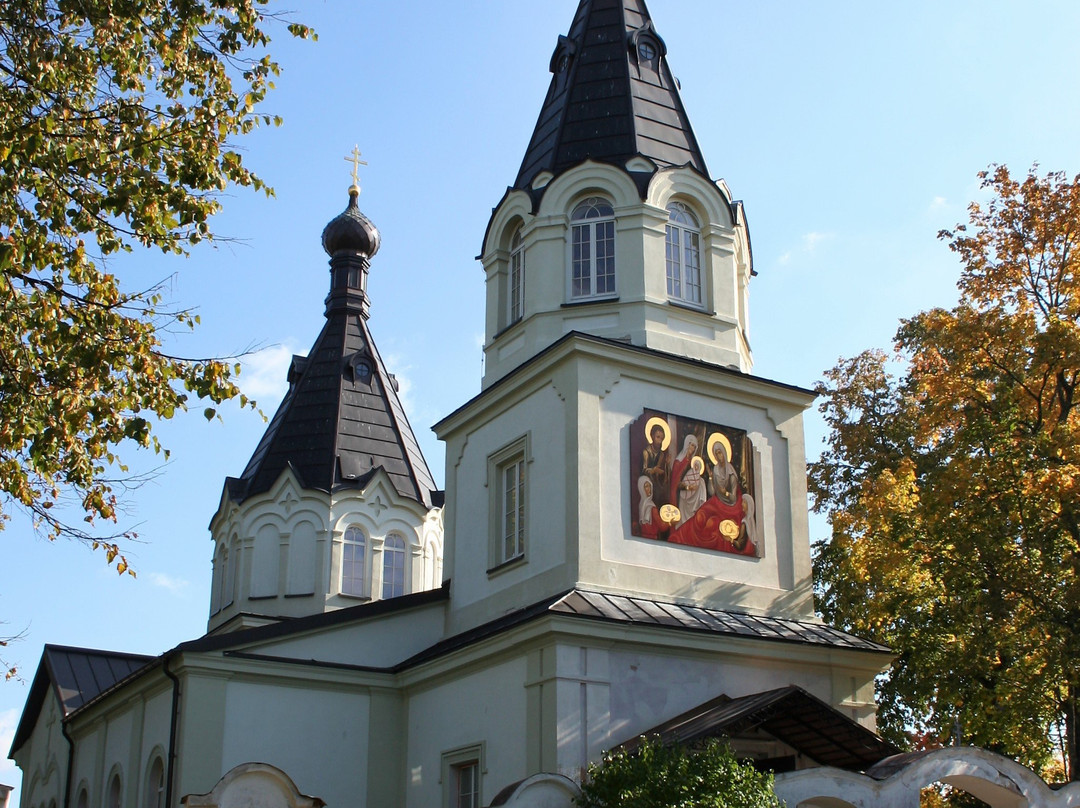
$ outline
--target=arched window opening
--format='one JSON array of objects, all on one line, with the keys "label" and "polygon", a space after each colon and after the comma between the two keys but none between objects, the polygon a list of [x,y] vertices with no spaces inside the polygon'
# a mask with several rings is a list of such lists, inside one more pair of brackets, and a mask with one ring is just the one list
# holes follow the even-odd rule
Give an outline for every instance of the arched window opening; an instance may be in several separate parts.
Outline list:
[{"label": "arched window opening", "polygon": [[524,276],[524,241],[522,235],[522,229],[519,227],[514,234],[511,243],[509,283],[509,323],[514,323],[521,319],[523,314]]},{"label": "arched window opening", "polygon": [[584,299],[610,296],[615,294],[615,224],[613,207],[602,198],[592,197],[579,204],[571,215],[572,230],[570,295],[572,299]]},{"label": "arched window opening", "polygon": [[146,808],[164,808],[165,778],[163,760],[156,756],[150,768],[146,787],[145,804]]},{"label": "arched window opening", "polygon": [[228,571],[228,550],[224,542],[218,547],[214,569],[213,589],[211,600],[211,613],[218,613],[225,605],[225,590]]},{"label": "arched window opening", "polygon": [[699,224],[691,212],[681,202],[674,202],[668,206],[669,220],[666,230],[667,293],[670,299],[700,305],[702,301],[700,230]]},{"label": "arched window opening", "polygon": [[366,592],[366,552],[367,544],[365,535],[359,528],[349,527],[345,532],[343,538],[341,576],[341,590],[342,594],[354,596],[364,596]]},{"label": "arched window opening", "polygon": [[235,595],[235,587],[239,562],[239,537],[233,536],[231,540],[226,558],[224,587],[223,590],[222,609],[233,603]]},{"label": "arched window opening", "polygon": [[76,804],[76,808],[89,808],[88,795],[86,787],[82,787],[78,793]]},{"label": "arched window opening", "polygon": [[122,795],[121,778],[119,773],[114,773],[111,777],[107,791],[107,798],[105,808],[121,808],[122,802]]},{"label": "arched window opening", "polygon": [[383,551],[383,585],[382,598],[386,599],[400,596],[405,594],[405,567],[406,547],[405,540],[397,534],[390,534],[385,541]]}]

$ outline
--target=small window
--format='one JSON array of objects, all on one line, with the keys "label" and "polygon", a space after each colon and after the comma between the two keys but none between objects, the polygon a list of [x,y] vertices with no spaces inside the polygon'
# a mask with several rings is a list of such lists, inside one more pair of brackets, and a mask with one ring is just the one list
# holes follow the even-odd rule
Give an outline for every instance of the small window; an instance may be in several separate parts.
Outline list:
[{"label": "small window", "polygon": [[577,206],[572,213],[570,297],[575,300],[608,297],[615,295],[615,225],[613,208],[607,201],[595,197],[586,200]]},{"label": "small window", "polygon": [[160,757],[155,757],[149,771],[146,789],[145,808],[165,808],[165,777],[163,761]]},{"label": "small window", "polygon": [[480,808],[480,785],[479,762],[474,760],[469,762],[455,765],[452,769],[453,787],[453,808]]},{"label": "small window", "polygon": [[382,598],[386,599],[400,596],[405,594],[405,574],[406,544],[404,538],[396,534],[390,534],[385,540],[383,550],[383,581]]},{"label": "small window", "polygon": [[78,796],[76,802],[76,808],[89,808],[88,795],[86,787],[82,787],[78,793]]},{"label": "small window", "polygon": [[502,467],[500,471],[501,494],[500,498],[502,506],[500,516],[502,551],[502,561],[508,561],[524,555],[525,525],[525,462],[523,456],[517,456]]},{"label": "small window", "polygon": [[482,780],[485,773],[484,754],[485,744],[482,742],[443,753],[441,765],[441,779],[444,794],[443,805],[447,808],[479,808],[483,805],[482,790]]},{"label": "small window", "polygon": [[700,244],[700,228],[694,216],[682,203],[675,202],[668,206],[669,220],[666,230],[667,291],[670,299],[698,305],[702,304],[702,290]]},{"label": "small window", "polygon": [[524,559],[527,551],[528,531],[528,484],[529,445],[527,434],[488,457],[488,476],[490,519],[490,534],[489,573]]},{"label": "small window", "polygon": [[357,527],[350,527],[344,532],[342,550],[341,583],[341,594],[360,597],[366,595],[366,538],[363,532]]},{"label": "small window", "polygon": [[509,283],[509,323],[515,323],[523,317],[524,243],[520,227],[514,234],[511,244]]},{"label": "small window", "polygon": [[107,791],[107,799],[105,808],[121,808],[122,802],[122,790],[120,774],[115,772],[111,777]]}]

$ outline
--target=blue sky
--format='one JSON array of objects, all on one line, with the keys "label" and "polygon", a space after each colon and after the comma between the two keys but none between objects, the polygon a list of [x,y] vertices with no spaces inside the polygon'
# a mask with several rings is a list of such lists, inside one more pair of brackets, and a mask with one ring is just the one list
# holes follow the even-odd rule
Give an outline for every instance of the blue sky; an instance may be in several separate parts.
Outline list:
[{"label": "blue sky", "polygon": [[[758,375],[809,387],[840,357],[888,344],[900,317],[954,301],[958,264],[935,233],[966,218],[966,204],[979,195],[976,172],[997,161],[1022,174],[1033,164],[1080,174],[1079,4],[1072,2],[731,2],[727,0],[648,0],[710,170],[745,202],[758,275],[751,286],[751,338]],[[230,238],[180,261],[136,253],[114,267],[130,284],[144,286],[167,277],[173,302],[198,309],[204,325],[168,348],[192,357],[263,349],[246,360],[241,384],[270,415],[282,395],[288,357],[308,350],[319,329],[329,273],[318,239],[324,224],[346,206],[350,168],[343,159],[356,142],[370,165],[362,170],[361,208],[381,229],[384,244],[371,269],[371,330],[389,367],[401,380],[407,411],[438,482],[443,482],[443,451],[428,427],[480,390],[484,274],[475,260],[490,211],[514,179],[547,87],[550,53],[572,19],[577,0],[465,0],[451,5],[425,0],[307,0],[288,6],[320,32],[316,43],[276,39],[274,52],[285,70],[264,109],[285,116],[283,127],[259,131],[242,143],[250,165],[276,188],[276,199],[230,190],[215,230]],[[44,642],[156,654],[203,632],[208,609],[211,547],[207,524],[218,503],[224,476],[240,474],[265,425],[257,415],[228,408],[222,422],[207,423],[197,407],[159,429],[173,459],[136,458],[136,465],[158,476],[128,496],[123,526],[136,526],[142,541],[129,555],[139,578],[117,578],[100,557],[77,544],[44,542],[17,515],[0,535],[4,560],[0,599],[1,634],[27,633],[4,654],[21,665],[26,681],[0,684],[0,748],[6,753]],[[813,411],[807,419],[808,451],[816,455],[824,431]],[[0,782],[18,784],[17,771],[3,760]],[[827,529],[815,521],[813,539]]]}]

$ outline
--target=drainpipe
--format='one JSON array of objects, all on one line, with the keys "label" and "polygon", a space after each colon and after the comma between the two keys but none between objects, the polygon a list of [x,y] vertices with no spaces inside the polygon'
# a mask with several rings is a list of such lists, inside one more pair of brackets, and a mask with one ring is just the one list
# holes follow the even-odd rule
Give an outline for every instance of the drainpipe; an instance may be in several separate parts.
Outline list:
[{"label": "drainpipe", "polygon": [[169,808],[173,805],[174,775],[178,726],[178,716],[180,697],[180,682],[177,676],[169,670],[170,657],[166,655],[163,659],[163,672],[173,683],[172,706],[169,738],[168,763],[166,777],[165,807]]},{"label": "drainpipe", "polygon": [[68,756],[67,771],[62,804],[66,808],[70,808],[70,801],[72,782],[74,774],[75,745],[72,737],[68,733],[68,731],[65,720],[61,719],[61,732],[68,744]]}]

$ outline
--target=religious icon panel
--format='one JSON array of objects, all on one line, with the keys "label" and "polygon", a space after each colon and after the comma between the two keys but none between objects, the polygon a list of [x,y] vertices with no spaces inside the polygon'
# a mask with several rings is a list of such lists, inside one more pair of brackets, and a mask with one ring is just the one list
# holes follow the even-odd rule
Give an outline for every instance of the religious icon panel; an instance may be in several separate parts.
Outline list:
[{"label": "religious icon panel", "polygon": [[757,506],[755,451],[745,430],[646,409],[630,427],[631,497],[631,531],[634,536],[752,557],[760,557],[762,544]]}]

